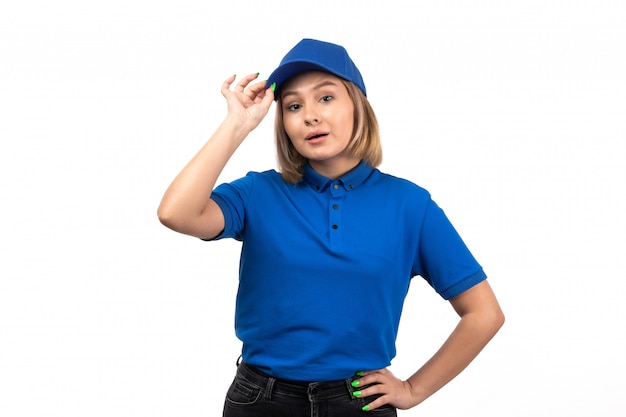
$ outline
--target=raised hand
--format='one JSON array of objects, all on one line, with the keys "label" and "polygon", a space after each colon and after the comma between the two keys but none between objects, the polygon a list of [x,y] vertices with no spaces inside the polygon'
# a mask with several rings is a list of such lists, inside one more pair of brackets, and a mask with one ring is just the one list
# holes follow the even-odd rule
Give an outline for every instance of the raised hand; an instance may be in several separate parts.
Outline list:
[{"label": "raised hand", "polygon": [[213,189],[220,174],[228,161],[237,148],[266,115],[273,101],[274,95],[271,88],[265,88],[265,81],[249,85],[259,74],[251,74],[241,80],[230,90],[236,76],[232,76],[223,83],[221,91],[228,103],[228,115],[210,138],[173,181],[164,195],[158,210],[158,215],[161,222],[168,227],[179,232],[205,239],[215,237],[224,227],[224,217],[218,205],[211,199],[209,190]]},{"label": "raised hand", "polygon": [[221,91],[222,95],[226,98],[228,109],[228,116],[236,118],[250,131],[257,127],[266,115],[274,99],[274,95],[271,86],[267,86],[265,81],[249,84],[258,77],[258,73],[248,75],[241,79],[231,91],[231,86],[234,82],[236,77],[234,75],[230,77],[223,83]]}]

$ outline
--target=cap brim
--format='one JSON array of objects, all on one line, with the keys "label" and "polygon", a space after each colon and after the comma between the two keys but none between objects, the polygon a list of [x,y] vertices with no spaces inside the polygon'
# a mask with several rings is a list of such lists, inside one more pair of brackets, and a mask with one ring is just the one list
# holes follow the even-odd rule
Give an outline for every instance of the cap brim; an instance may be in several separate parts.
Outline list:
[{"label": "cap brim", "polygon": [[343,78],[343,77],[328,68],[323,66],[318,63],[304,60],[296,61],[285,63],[276,69],[270,76],[267,81],[267,86],[273,85],[271,84],[276,82],[276,87],[275,91],[276,97],[278,97],[278,93],[288,79],[303,72],[312,71],[324,71]]}]

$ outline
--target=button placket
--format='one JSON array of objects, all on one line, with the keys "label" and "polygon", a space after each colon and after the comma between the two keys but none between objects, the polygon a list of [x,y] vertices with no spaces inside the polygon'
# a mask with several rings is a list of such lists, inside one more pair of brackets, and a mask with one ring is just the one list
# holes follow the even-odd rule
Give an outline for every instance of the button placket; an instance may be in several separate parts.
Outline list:
[{"label": "button placket", "polygon": [[340,245],[342,241],[342,212],[341,214],[342,201],[345,196],[345,190],[336,182],[329,187],[330,194],[329,209],[329,227],[330,241],[332,245]]}]

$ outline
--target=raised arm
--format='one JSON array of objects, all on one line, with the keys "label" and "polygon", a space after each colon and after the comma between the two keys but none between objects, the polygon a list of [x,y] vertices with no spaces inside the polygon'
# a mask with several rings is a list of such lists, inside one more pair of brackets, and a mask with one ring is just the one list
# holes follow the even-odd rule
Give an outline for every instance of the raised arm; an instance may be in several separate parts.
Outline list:
[{"label": "raised arm", "polygon": [[228,114],[213,135],[176,177],[166,191],[158,208],[157,214],[160,221],[169,228],[181,233],[205,239],[213,238],[223,230],[224,218],[220,209],[214,201],[210,199],[210,195],[222,170],[235,151],[252,130],[256,128],[266,115],[274,97],[272,88],[266,88],[264,81],[249,85],[259,74],[252,74],[245,77],[231,90],[231,85],[235,79],[234,75],[223,83],[221,91],[227,101]]}]

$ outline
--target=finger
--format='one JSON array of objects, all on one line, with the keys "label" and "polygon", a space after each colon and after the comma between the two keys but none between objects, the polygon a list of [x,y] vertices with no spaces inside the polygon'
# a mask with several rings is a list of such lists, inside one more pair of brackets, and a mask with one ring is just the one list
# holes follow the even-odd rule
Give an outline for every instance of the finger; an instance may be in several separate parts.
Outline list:
[{"label": "finger", "polygon": [[266,86],[265,89],[265,95],[263,98],[263,103],[267,105],[268,108],[274,100],[275,97],[274,92],[274,87],[272,86]]},{"label": "finger", "polygon": [[265,89],[261,91],[257,97],[258,101],[259,102],[257,102],[261,109],[263,109],[264,114],[268,114],[267,113],[273,102],[274,94],[273,96],[273,91],[270,89]]},{"label": "finger", "polygon": [[274,91],[272,87],[267,85],[267,80],[263,81],[255,84],[247,89],[246,93],[251,101],[261,104],[263,108],[269,109],[275,98]]},{"label": "finger", "polygon": [[363,372],[359,378],[359,386],[363,386],[376,383],[380,383],[384,381],[384,378],[386,369],[382,369],[380,370],[376,370]]},{"label": "finger", "polygon": [[222,85],[221,90],[222,94],[225,95],[225,94],[229,89],[230,91],[230,87],[236,78],[236,73],[225,80]]},{"label": "finger", "polygon": [[240,91],[243,91],[248,85],[248,84],[259,76],[259,73],[254,73],[246,76],[241,79],[237,84],[236,88],[240,89]]},{"label": "finger", "polygon": [[362,409],[364,410],[362,411],[371,411],[380,407],[386,404],[388,404],[388,402],[385,397],[387,396],[382,396],[371,402],[366,404]]},{"label": "finger", "polygon": [[386,368],[380,368],[382,369],[377,369],[373,370],[365,371],[360,372],[360,375],[363,376],[377,374],[383,374],[391,372]]},{"label": "finger", "polygon": [[376,383],[372,385],[368,383],[363,384],[359,384],[355,389],[355,391],[353,391],[353,395],[360,398],[364,398],[369,397],[373,395],[380,395],[388,393],[383,384]]},{"label": "finger", "polygon": [[265,92],[265,87],[266,81],[264,80],[265,81],[258,82],[249,86],[246,91],[246,92],[251,99],[257,96],[262,96]]}]

